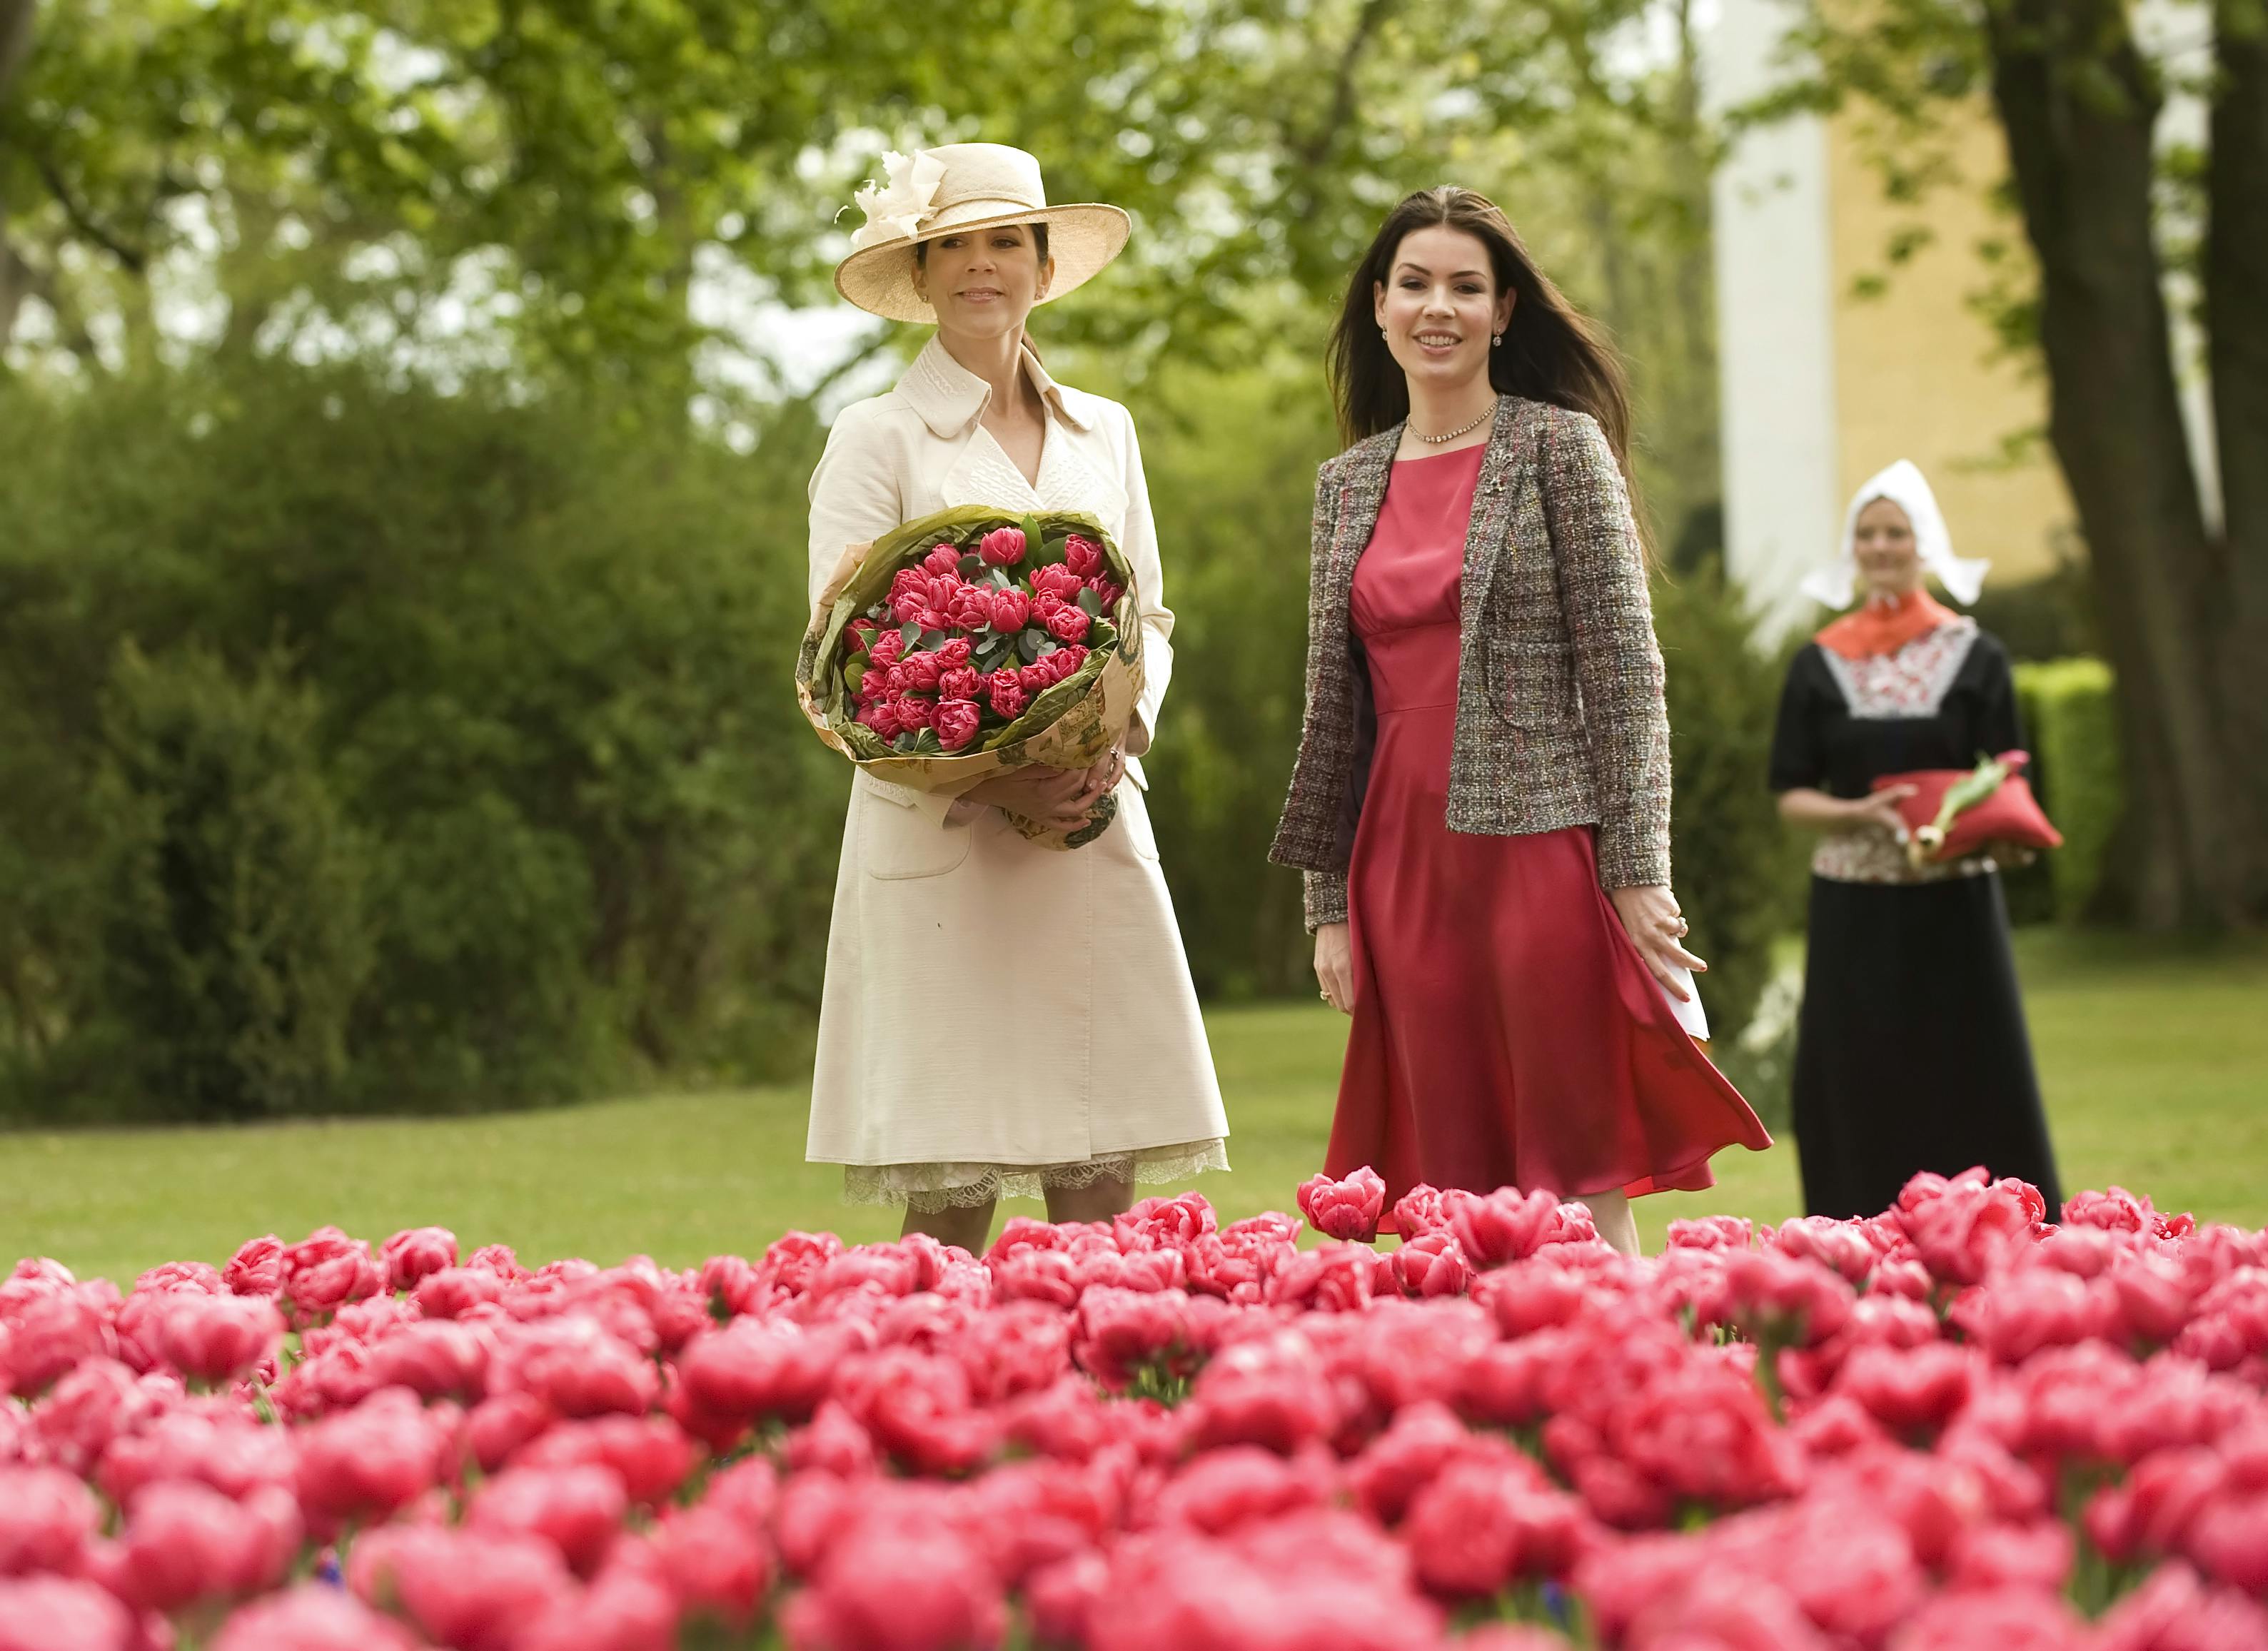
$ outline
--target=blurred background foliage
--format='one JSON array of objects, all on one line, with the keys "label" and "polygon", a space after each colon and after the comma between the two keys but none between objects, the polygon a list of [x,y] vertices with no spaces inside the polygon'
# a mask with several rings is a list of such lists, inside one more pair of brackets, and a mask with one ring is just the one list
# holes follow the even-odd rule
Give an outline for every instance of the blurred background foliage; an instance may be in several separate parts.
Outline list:
[{"label": "blurred background foliage", "polygon": [[1636,464],[1667,564],[1657,593],[1679,771],[1675,854],[1722,1046],[1749,1021],[1800,908],[1800,874],[1762,783],[1779,662],[1758,654],[1719,566],[1707,173],[1689,15],[1681,0],[1486,0],[1447,13],[1380,0],[983,0],[938,9],[864,0],[117,0],[101,6],[0,0],[0,1114],[63,1119],[490,1108],[678,1081],[794,1077],[807,1062],[848,774],[802,727],[787,682],[804,609],[805,483],[835,406],[886,382],[917,335],[828,308],[838,210],[886,149],[982,136],[1035,150],[1057,198],[1121,201],[1141,225],[1129,257],[1035,328],[1053,367],[1136,409],[1177,615],[1177,674],[1152,766],[1153,810],[1200,990],[1217,1001],[1307,990],[1297,878],[1263,865],[1297,736],[1312,473],[1336,447],[1318,361],[1344,269],[1400,193],[1451,179],[1499,199],[1564,287],[1611,327],[1632,364],[1642,442]]}]

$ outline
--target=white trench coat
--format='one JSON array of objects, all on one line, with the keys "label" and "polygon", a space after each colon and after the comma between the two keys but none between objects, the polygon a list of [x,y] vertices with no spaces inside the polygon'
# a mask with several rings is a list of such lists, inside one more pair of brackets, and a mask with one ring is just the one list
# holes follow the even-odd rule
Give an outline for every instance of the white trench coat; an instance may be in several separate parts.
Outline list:
[{"label": "white trench coat", "polygon": [[[807,1147],[810,1161],[845,1164],[848,1197],[970,1204],[999,1192],[1036,1192],[1044,1166],[1049,1184],[1078,1184],[1080,1168],[1160,1181],[1225,1163],[1227,1122],[1145,805],[1139,763],[1130,762],[1115,823],[1093,843],[1066,852],[1030,844],[997,808],[925,796],[858,773],[852,784],[828,945]],[[1136,714],[1153,732],[1173,663],[1158,546],[1133,423],[1122,405],[1054,383],[1032,355],[1023,360],[1047,409],[1037,485],[1028,483],[979,420],[991,389],[932,339],[893,391],[843,409],[810,483],[810,579],[814,601],[845,549],[941,508],[972,505],[1090,512],[1130,559],[1143,619],[1145,682]]]}]

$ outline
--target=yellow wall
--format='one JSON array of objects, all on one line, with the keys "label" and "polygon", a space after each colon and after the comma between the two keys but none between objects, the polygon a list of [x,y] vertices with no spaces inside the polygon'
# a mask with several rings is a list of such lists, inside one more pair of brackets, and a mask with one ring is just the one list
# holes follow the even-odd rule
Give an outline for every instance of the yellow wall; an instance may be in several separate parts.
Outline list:
[{"label": "yellow wall", "polygon": [[[1957,552],[1993,559],[1992,582],[2002,586],[2053,571],[2058,541],[2074,549],[2075,515],[2058,469],[2043,440],[2030,444],[2023,462],[2011,469],[1999,461],[2006,438],[2045,425],[2044,383],[2021,362],[1995,355],[1996,339],[1969,302],[1990,274],[1976,244],[1989,236],[2021,246],[2021,229],[2012,215],[1995,209],[1984,194],[2007,171],[2001,136],[1981,107],[1951,130],[1950,143],[1959,181],[1930,190],[1920,210],[1886,202],[1880,177],[1865,159],[1857,118],[1846,111],[1829,125],[1830,251],[1835,295],[1835,382],[1843,497],[1895,459],[1910,458],[1926,473],[1944,510]],[[1887,262],[1891,236],[1918,220],[1933,231],[1932,241],[1902,264]],[[1854,296],[1853,284],[1867,275],[1885,276],[1888,287],[1877,296]]]}]

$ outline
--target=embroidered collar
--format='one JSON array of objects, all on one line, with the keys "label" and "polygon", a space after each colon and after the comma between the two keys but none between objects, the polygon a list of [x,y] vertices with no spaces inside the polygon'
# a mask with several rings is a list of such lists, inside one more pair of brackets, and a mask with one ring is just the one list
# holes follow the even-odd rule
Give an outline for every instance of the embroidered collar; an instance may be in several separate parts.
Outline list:
[{"label": "embroidered collar", "polygon": [[[934,334],[898,383],[897,392],[913,407],[934,435],[943,439],[965,433],[986,409],[991,392],[990,385],[954,360]],[[1020,356],[1024,370],[1052,413],[1070,428],[1085,433],[1089,423],[1072,410],[1062,387],[1056,383],[1027,345]]]}]

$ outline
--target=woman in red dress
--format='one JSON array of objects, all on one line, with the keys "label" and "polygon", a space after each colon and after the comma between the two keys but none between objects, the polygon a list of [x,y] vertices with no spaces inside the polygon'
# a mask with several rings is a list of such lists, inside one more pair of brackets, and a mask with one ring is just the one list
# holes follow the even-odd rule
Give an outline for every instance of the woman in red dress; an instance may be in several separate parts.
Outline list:
[{"label": "woman in red dress", "polygon": [[1769,1146],[1770,1136],[1682,1023],[1700,1025],[1680,910],[1668,885],[1669,759],[1660,654],[1653,634],[1645,554],[1627,484],[1628,406],[1614,355],[1535,265],[1501,211],[1473,192],[1447,188],[1414,194],[1395,209],[1355,273],[1332,345],[1332,380],[1350,448],[1319,472],[1311,584],[1307,701],[1300,751],[1271,858],[1303,868],[1322,995],[1354,1017],[1326,1167],[1334,1176],[1372,1164],[1395,1199],[1413,1186],[1544,1189],[1589,1204],[1602,1235],[1628,1252],[1638,1248],[1631,1195],[1712,1185],[1708,1158],[1725,1146]]}]

